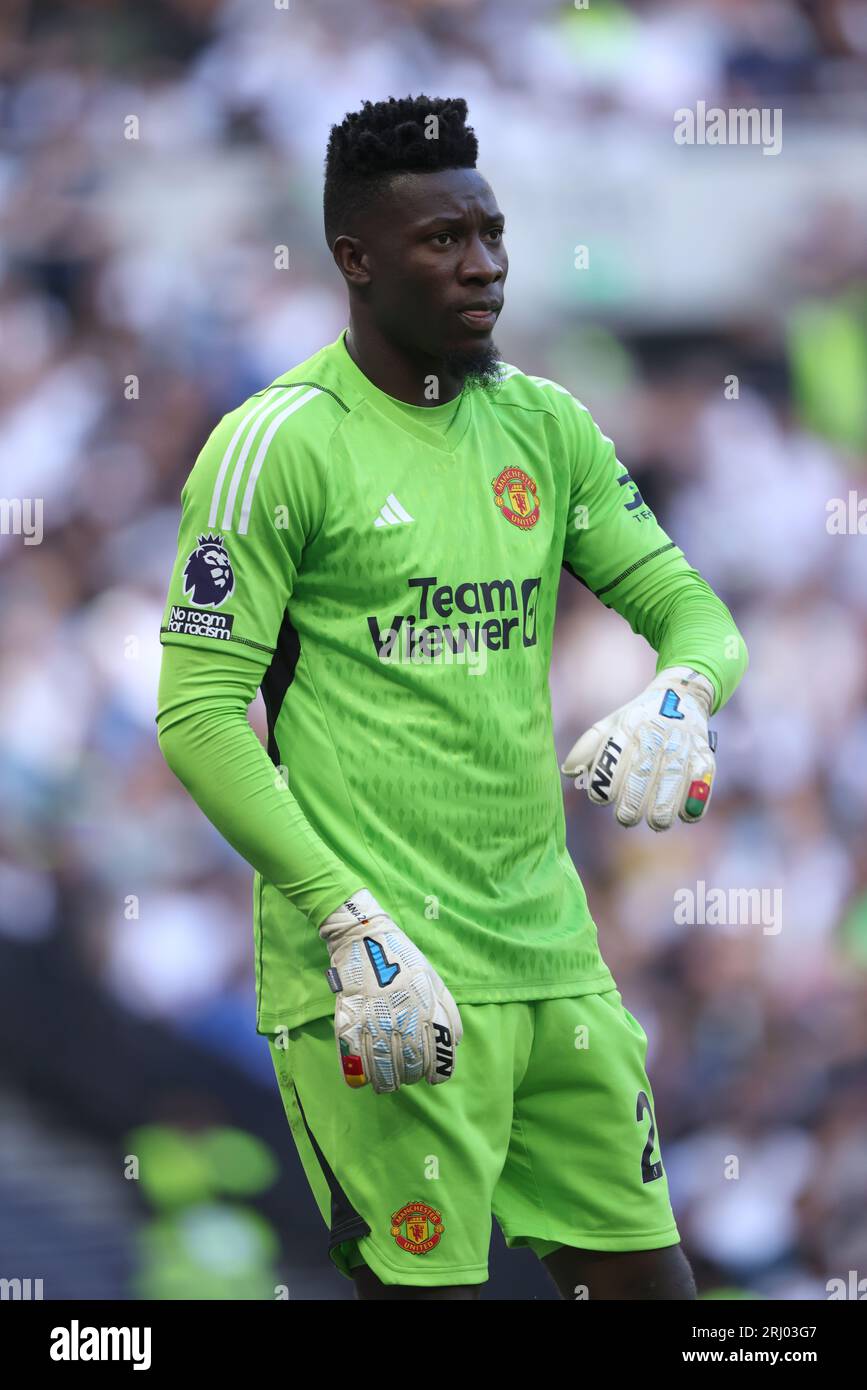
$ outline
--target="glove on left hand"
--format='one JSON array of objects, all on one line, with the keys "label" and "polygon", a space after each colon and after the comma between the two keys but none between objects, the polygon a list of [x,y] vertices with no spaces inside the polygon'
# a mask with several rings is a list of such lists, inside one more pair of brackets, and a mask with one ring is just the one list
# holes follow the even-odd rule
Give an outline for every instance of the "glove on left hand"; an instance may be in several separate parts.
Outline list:
[{"label": "glove on left hand", "polygon": [[586,786],[590,800],[598,804],[614,804],[616,820],[624,826],[634,826],[644,817],[654,831],[669,829],[676,815],[689,824],[701,819],[709,803],[715,769],[716,733],[707,731],[714,695],[712,683],[703,675],[687,667],[664,668],[640,695],[591,727],[574,745],[561,767],[565,774],[576,777],[575,787]]}]

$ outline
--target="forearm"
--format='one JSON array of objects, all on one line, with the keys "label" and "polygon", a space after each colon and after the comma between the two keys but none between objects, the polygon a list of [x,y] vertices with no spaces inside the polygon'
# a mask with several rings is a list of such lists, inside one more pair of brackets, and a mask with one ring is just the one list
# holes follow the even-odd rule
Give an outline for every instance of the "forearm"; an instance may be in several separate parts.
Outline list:
[{"label": "forearm", "polygon": [[247,719],[246,711],[256,689],[257,675],[244,660],[224,658],[217,670],[209,653],[166,644],[163,649],[157,720],[159,746],[169,766],[213,825],[244,859],[309,917],[315,927],[363,885],[356,872],[348,869],[315,832],[279,770],[274,766]]},{"label": "forearm", "polygon": [[714,713],[728,701],[747,669],[748,657],[746,645],[730,611],[702,577],[683,560],[673,560],[671,564],[659,566],[651,581],[636,578],[634,584],[619,595],[615,607],[658,653],[656,672],[674,666],[689,666],[707,676],[715,690]]}]

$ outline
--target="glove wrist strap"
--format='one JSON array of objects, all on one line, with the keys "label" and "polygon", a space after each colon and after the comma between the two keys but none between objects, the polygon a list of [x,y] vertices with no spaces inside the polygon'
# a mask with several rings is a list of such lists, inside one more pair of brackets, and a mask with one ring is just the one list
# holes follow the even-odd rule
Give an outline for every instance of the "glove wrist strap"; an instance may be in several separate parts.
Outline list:
[{"label": "glove wrist strap", "polygon": [[697,699],[709,719],[715,698],[715,690],[710,680],[703,674],[687,666],[677,666],[660,670],[652,684],[656,686],[662,684],[669,685],[687,692]]},{"label": "glove wrist strap", "polygon": [[382,909],[369,890],[361,889],[326,918],[319,928],[319,934],[325,942],[333,945],[342,937],[363,929],[370,923],[370,919],[383,914]]}]

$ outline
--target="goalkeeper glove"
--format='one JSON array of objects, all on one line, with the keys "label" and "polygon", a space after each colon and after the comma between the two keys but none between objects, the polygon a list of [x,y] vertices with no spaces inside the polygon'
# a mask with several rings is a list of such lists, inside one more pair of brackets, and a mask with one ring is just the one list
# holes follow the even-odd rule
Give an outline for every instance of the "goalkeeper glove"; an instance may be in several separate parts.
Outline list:
[{"label": "goalkeeper glove", "polygon": [[687,667],[664,668],[639,696],[596,724],[576,742],[562,766],[563,773],[576,777],[575,787],[585,785],[591,802],[614,805],[616,821],[625,826],[635,826],[644,816],[653,831],[669,829],[676,815],[688,824],[702,818],[710,799],[715,766],[716,734],[707,728],[714,697],[712,683],[703,675]]},{"label": "goalkeeper glove", "polygon": [[453,1073],[456,1047],[464,1032],[455,1000],[436,971],[367,890],[361,890],[323,921],[318,931],[328,947],[332,967],[325,973],[336,996],[335,1033],[344,1079],[355,1088],[370,1083],[375,1093],[391,1092],[423,1079],[433,1085],[446,1081]]}]

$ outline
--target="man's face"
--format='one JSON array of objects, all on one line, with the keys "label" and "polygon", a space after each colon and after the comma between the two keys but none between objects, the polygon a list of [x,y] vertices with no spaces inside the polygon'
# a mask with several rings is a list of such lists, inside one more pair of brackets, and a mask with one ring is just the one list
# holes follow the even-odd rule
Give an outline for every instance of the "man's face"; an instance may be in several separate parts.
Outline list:
[{"label": "man's face", "polygon": [[365,292],[371,313],[384,335],[404,348],[438,358],[483,358],[491,355],[493,330],[502,304],[508,261],[503,241],[504,220],[488,183],[474,169],[457,169],[426,173],[395,174],[387,191],[366,214],[361,232],[369,276]]}]

